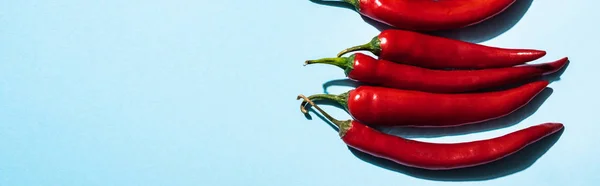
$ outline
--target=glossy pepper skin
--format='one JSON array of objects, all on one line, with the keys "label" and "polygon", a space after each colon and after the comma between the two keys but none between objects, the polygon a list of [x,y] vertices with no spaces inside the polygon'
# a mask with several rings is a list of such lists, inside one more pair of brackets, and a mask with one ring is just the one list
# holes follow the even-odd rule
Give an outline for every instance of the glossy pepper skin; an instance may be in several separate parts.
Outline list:
[{"label": "glossy pepper skin", "polygon": [[316,108],[339,128],[339,133],[342,139],[348,146],[374,156],[390,160],[403,165],[407,166],[433,170],[442,170],[462,168],[475,166],[495,161],[514,153],[537,141],[562,129],[563,125],[559,123],[547,123],[534,126],[511,133],[500,137],[484,140],[459,143],[434,143],[422,142],[386,134],[378,131],[360,122],[351,120],[341,121],[334,119],[309,100],[306,100]]},{"label": "glossy pepper skin", "polygon": [[548,85],[548,81],[536,81],[514,88],[501,91],[478,93],[448,94],[431,93],[371,86],[362,86],[341,95],[319,94],[310,96],[309,99],[314,100],[331,100],[343,105],[356,120],[369,125],[390,126],[440,127],[463,125],[481,122],[501,117],[510,114],[528,103]]},{"label": "glossy pepper skin", "polygon": [[415,32],[400,30],[386,30],[382,32],[369,43],[349,48],[339,53],[338,57],[348,52],[362,50],[367,50],[379,56],[380,59],[421,67],[437,69],[473,69],[494,68],[509,67],[526,63],[540,58],[546,55],[545,51],[526,49],[510,49],[493,47],[440,37],[423,34]]},{"label": "glossy pepper skin", "polygon": [[373,85],[409,90],[414,90],[438,93],[460,93],[473,91],[516,83],[538,77],[558,71],[568,62],[568,58],[563,58],[559,60],[552,62],[540,64],[511,67],[476,70],[455,70],[451,71],[441,70],[435,70],[395,63],[384,60],[377,60],[367,55],[357,53],[348,57],[336,58],[325,58],[317,60],[308,60],[305,64],[318,64],[318,63],[335,65],[345,70],[347,76],[352,79]]},{"label": "glossy pepper skin", "polygon": [[342,138],[345,143],[354,148],[363,152],[382,158],[388,159],[407,166],[429,169],[438,170],[462,168],[479,165],[491,162],[502,158],[520,150],[528,145],[562,129],[564,125],[557,123],[548,123],[535,126],[499,137],[485,140],[462,143],[446,144],[426,143],[385,134],[375,130],[363,124],[354,121],[350,124],[350,128]]},{"label": "glossy pepper skin", "polygon": [[412,30],[427,31],[453,29],[460,28],[476,24],[492,17],[502,12],[517,0],[343,0],[353,5],[358,12],[365,16],[375,20],[398,28]]}]

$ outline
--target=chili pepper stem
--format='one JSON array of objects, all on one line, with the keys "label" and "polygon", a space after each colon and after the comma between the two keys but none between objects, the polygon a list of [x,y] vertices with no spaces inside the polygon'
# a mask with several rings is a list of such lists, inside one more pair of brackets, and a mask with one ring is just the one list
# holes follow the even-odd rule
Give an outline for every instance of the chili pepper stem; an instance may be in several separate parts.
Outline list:
[{"label": "chili pepper stem", "polygon": [[349,57],[345,57],[329,58],[325,58],[314,60],[307,60],[304,65],[315,64],[326,64],[333,65],[339,67],[345,71],[346,77],[353,69],[354,54]]},{"label": "chili pepper stem", "polygon": [[342,1],[350,4],[355,7],[356,10],[359,11],[359,0],[344,0]]},{"label": "chili pepper stem", "polygon": [[[304,100],[303,103],[306,102],[315,108],[324,116],[335,125],[338,127],[340,136],[344,136],[349,129],[351,128],[351,120],[341,121],[334,118],[326,112],[324,111],[307,97],[301,94],[299,95],[298,95],[297,99],[302,99]],[[307,112],[302,111],[305,113]]]},{"label": "chili pepper stem", "polygon": [[359,51],[369,51],[378,56],[381,50],[381,42],[379,39],[379,37],[375,36],[370,42],[365,44],[352,47],[342,50],[341,52],[337,54],[337,57],[340,57],[350,52]]},{"label": "chili pepper stem", "polygon": [[[325,94],[320,94],[312,95],[307,98],[310,100],[328,100],[333,101],[345,107],[347,107],[348,94],[350,94],[347,92],[339,95]],[[303,101],[301,104],[301,111],[306,114],[308,112],[305,107],[308,103],[307,101]]]}]

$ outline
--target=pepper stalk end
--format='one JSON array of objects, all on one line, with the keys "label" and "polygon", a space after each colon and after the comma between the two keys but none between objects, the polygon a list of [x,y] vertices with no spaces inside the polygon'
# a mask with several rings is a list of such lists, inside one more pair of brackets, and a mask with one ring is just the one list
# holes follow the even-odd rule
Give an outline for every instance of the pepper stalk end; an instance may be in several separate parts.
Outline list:
[{"label": "pepper stalk end", "polygon": [[349,57],[345,57],[329,58],[325,58],[314,60],[309,60],[305,61],[304,66],[311,64],[328,64],[333,65],[339,67],[344,70],[346,76],[354,69],[353,65],[355,64],[353,62],[355,57],[356,56],[352,55]]},{"label": "pepper stalk end", "polygon": [[302,99],[304,100],[302,106],[301,105],[302,112],[306,114],[307,112],[304,107],[305,103],[309,104],[315,108],[324,116],[338,128],[340,137],[343,137],[352,126],[352,120],[346,120],[344,121],[338,120],[334,118],[326,112],[324,111],[318,106],[313,102],[311,101],[310,97],[307,97],[301,94],[299,95],[298,95],[297,99]]},{"label": "pepper stalk end", "polygon": [[345,2],[350,4],[358,11],[360,11],[359,0],[342,0]]},{"label": "pepper stalk end", "polygon": [[337,57],[340,57],[348,53],[356,51],[368,51],[376,55],[379,55],[381,51],[381,42],[378,36],[375,36],[370,42],[365,44],[352,47],[348,48],[343,50],[337,54]]},{"label": "pepper stalk end", "polygon": [[[332,101],[339,104],[345,108],[346,109],[348,109],[347,102],[349,96],[349,92],[346,92],[338,95],[330,94],[318,94],[312,95],[307,98],[309,100],[315,101],[320,100],[325,100]],[[304,114],[305,113],[309,112],[305,109],[305,106],[309,105],[309,101],[304,100],[301,104],[301,110]],[[303,98],[299,96],[299,98],[297,99]]]}]

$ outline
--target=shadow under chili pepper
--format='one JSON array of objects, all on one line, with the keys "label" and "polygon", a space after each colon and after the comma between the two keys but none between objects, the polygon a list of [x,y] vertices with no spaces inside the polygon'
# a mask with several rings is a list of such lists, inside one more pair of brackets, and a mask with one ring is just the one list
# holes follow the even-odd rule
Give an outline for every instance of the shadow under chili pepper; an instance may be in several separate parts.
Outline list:
[{"label": "shadow under chili pepper", "polygon": [[465,125],[452,127],[431,127],[427,128],[409,127],[389,127],[385,128],[381,127],[374,127],[381,131],[389,134],[411,138],[429,138],[445,136],[451,136],[482,132],[494,130],[511,126],[519,123],[535,113],[550,96],[553,92],[552,88],[547,87],[531,101],[526,105],[512,113],[506,116],[492,120],[484,122]]},{"label": "shadow under chili pepper", "polygon": [[[428,32],[428,34],[440,36],[475,43],[487,41],[496,37],[509,30],[520,21],[532,4],[533,0],[521,0],[517,1],[503,12],[485,21],[478,24],[463,28],[451,30]],[[362,16],[364,21],[381,31],[388,29],[394,29],[394,27],[388,25],[374,20],[364,16]]]},{"label": "shadow under chili pepper", "polygon": [[335,80],[330,80],[323,84],[323,89],[324,93],[329,94],[327,90],[329,88],[327,87],[336,86],[342,86],[351,87],[355,88],[361,85],[364,85],[364,83],[360,83],[360,82],[349,79],[337,79]]},{"label": "shadow under chili pepper", "polygon": [[386,159],[378,158],[355,149],[348,147],[353,154],[360,159],[371,164],[393,171],[422,179],[441,181],[476,181],[489,180],[510,175],[526,169],[532,165],[556,143],[563,133],[564,129],[563,129],[541,140],[534,143],[515,153],[497,161],[473,167],[450,170],[429,170],[405,166]]}]

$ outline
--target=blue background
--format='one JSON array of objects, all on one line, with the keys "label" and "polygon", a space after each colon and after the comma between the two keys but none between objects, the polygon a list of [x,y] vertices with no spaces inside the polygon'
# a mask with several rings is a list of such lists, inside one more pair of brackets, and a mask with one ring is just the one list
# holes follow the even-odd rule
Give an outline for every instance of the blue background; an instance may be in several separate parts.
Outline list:
[{"label": "blue background", "polygon": [[[436,34],[499,47],[545,49],[549,54],[537,62],[551,61],[568,55],[572,61],[561,77],[553,77],[550,87],[531,104],[506,118],[472,126],[440,129],[387,129],[389,133],[431,142],[455,142],[491,138],[543,122],[553,121],[565,123],[566,130],[513,156],[488,166],[452,171],[426,171],[395,165],[348,149],[333,129],[313,113],[311,121],[300,113],[296,95],[325,92],[340,93],[350,89],[341,70],[330,66],[302,66],[304,60],[333,56],[341,49],[368,41],[385,27],[364,19],[344,6],[328,6],[305,0],[289,1],[273,0],[249,1],[133,0],[129,1],[53,0],[1,0],[0,5],[0,185],[328,185],[507,185],[514,182],[523,185],[593,185],[600,180],[598,98],[598,20],[600,13],[597,1],[521,0],[506,12],[477,26]],[[350,118],[347,113],[333,106],[322,106],[339,119]]]}]

